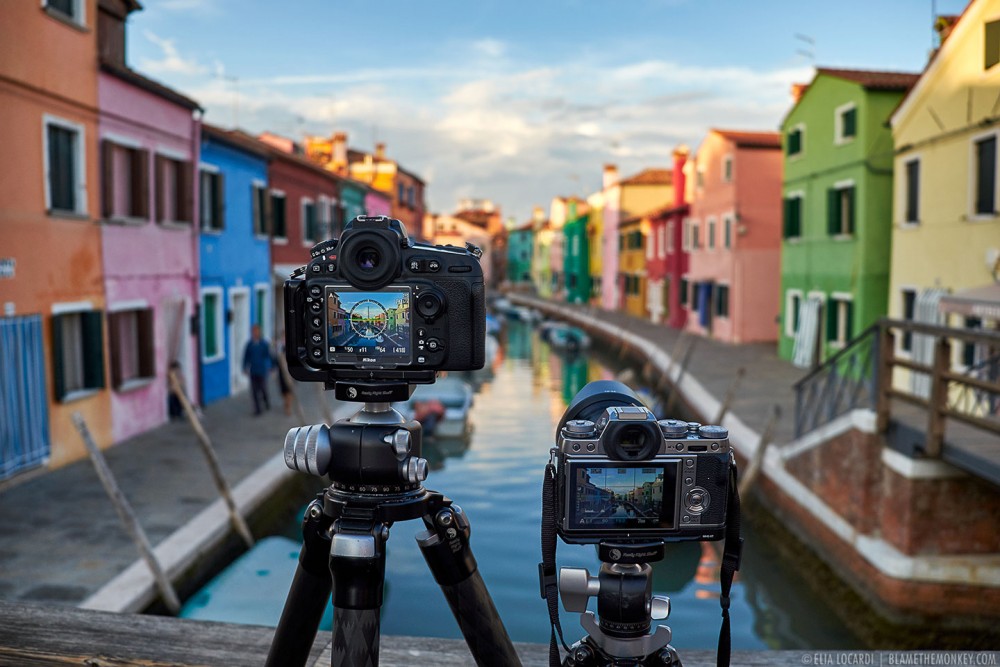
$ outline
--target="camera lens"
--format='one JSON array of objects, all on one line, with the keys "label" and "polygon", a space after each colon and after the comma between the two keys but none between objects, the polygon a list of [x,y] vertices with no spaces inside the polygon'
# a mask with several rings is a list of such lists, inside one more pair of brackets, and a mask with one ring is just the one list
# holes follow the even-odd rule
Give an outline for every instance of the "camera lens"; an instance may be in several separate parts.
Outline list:
[{"label": "camera lens", "polygon": [[378,250],[367,246],[359,251],[357,257],[357,264],[360,269],[367,272],[371,272],[377,268],[381,262],[381,255]]}]

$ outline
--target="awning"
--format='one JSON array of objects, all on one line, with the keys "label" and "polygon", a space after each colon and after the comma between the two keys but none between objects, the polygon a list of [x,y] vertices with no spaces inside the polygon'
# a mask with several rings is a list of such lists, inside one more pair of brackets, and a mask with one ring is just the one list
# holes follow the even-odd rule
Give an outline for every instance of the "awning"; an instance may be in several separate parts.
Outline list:
[{"label": "awning", "polygon": [[1000,283],[994,283],[988,285],[960,290],[954,293],[941,296],[939,307],[941,312],[958,314],[968,317],[973,317],[996,320],[1000,320]]}]

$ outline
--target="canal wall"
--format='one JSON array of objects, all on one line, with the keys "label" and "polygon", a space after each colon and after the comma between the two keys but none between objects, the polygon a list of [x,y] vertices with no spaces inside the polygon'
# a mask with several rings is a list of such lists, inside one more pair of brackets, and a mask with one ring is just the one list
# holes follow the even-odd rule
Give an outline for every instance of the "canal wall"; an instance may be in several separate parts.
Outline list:
[{"label": "canal wall", "polygon": [[[749,470],[756,478],[752,493],[868,604],[891,623],[962,628],[981,627],[995,633],[1000,604],[1000,489],[970,476],[945,463],[909,458],[887,447],[870,410],[854,410],[797,439],[788,424],[772,426],[773,437],[764,442],[769,401],[780,413],[792,414],[794,403],[788,364],[777,360],[765,363],[758,359],[737,393],[754,395],[747,401],[734,400],[721,423],[727,427],[744,476]],[[708,340],[677,342],[678,332],[605,310],[557,304],[511,293],[510,301],[575,325],[631,357],[653,383],[675,391],[687,409],[702,422],[713,422],[719,413],[745,346],[731,346]],[[690,363],[695,354],[701,363]]]}]

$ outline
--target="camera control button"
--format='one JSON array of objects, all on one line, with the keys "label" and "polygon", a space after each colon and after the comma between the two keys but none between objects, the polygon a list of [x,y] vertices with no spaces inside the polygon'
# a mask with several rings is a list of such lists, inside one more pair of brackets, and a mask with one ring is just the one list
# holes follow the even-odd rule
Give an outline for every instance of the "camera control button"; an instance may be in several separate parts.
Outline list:
[{"label": "camera control button", "polygon": [[321,303],[317,301],[310,304],[310,310],[315,313],[317,313],[321,312],[322,308],[322,304]]},{"label": "camera control button", "polygon": [[685,460],[685,466],[688,468],[693,468],[694,466],[694,460],[689,458]]},{"label": "camera control button", "polygon": [[441,312],[443,304],[439,296],[433,293],[425,293],[418,298],[417,303],[417,311],[423,317],[430,320],[438,316]]},{"label": "camera control button", "polygon": [[417,338],[421,339],[426,338],[427,334],[427,333],[426,329],[422,328],[418,328],[416,331]]},{"label": "camera control button", "polygon": [[440,340],[435,338],[431,338],[427,340],[427,347],[429,351],[434,352],[439,351],[443,346]]},{"label": "camera control button", "polygon": [[322,341],[322,336],[318,333],[314,333],[311,337],[311,341],[316,344],[320,344]]},{"label": "camera control button", "polygon": [[329,273],[335,273],[337,268],[337,266],[336,262],[330,262],[326,264],[326,271]]},{"label": "camera control button", "polygon": [[695,487],[687,492],[685,499],[686,510],[693,514],[699,514],[705,511],[708,507],[710,503],[710,495],[706,490],[699,487]]},{"label": "camera control button", "polygon": [[312,318],[311,322],[314,327],[320,327],[322,326],[322,322],[321,318],[317,317],[313,317],[315,318]]},{"label": "camera control button", "polygon": [[448,269],[449,272],[454,273],[464,273],[472,271],[472,267],[467,265],[458,265],[456,266],[450,266]]},{"label": "camera control button", "polygon": [[321,266],[318,264],[312,264],[310,267],[310,271],[313,273],[320,273],[321,271]]},{"label": "camera control button", "polygon": [[321,296],[322,292],[322,288],[318,285],[314,285],[310,287],[309,292],[311,296],[316,297]]},{"label": "camera control button", "polygon": [[423,272],[424,268],[423,261],[418,259],[410,259],[407,264],[408,268],[411,272]]},{"label": "camera control button", "polygon": [[318,359],[318,358],[322,357],[323,352],[321,348],[314,348],[311,353],[313,357]]},{"label": "camera control button", "polygon": [[440,262],[437,260],[429,260],[427,263],[427,270],[432,272],[436,272],[440,270]]},{"label": "camera control button", "polygon": [[417,357],[417,363],[420,364],[426,364],[427,360],[426,361],[426,357],[421,355]]}]

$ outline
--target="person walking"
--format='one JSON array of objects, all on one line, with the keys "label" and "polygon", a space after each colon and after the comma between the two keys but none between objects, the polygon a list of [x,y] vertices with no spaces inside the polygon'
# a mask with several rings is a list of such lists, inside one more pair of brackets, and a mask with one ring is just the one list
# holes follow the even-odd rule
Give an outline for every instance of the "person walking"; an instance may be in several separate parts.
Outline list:
[{"label": "person walking", "polygon": [[255,324],[251,331],[251,339],[246,346],[243,359],[243,369],[250,377],[255,416],[260,415],[262,410],[269,410],[270,408],[267,390],[267,378],[273,367],[274,358],[269,343],[262,338],[260,326]]}]

